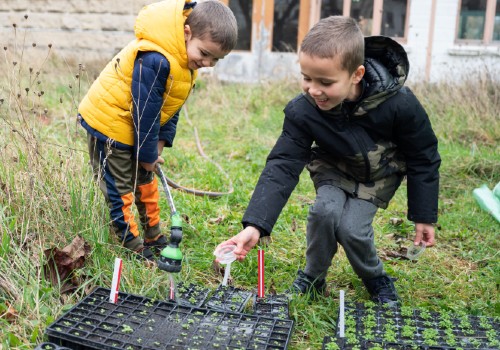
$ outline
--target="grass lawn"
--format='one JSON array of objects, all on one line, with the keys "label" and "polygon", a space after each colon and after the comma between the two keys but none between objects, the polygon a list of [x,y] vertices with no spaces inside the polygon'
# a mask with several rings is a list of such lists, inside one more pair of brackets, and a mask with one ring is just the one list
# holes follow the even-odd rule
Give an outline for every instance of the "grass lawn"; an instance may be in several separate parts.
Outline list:
[{"label": "grass lawn", "polygon": [[[4,62],[0,96],[0,349],[29,349],[43,341],[43,329],[96,286],[110,287],[115,256],[124,258],[121,290],[157,299],[167,298],[168,277],[165,272],[145,266],[131,257],[109,233],[107,208],[90,172],[84,130],[76,124],[76,106],[91,82],[94,72],[90,68],[47,62],[39,75],[26,64],[13,65],[9,57]],[[388,272],[398,279],[396,285],[404,306],[500,317],[499,287],[500,283],[500,224],[477,206],[471,191],[485,183],[491,188],[500,181],[500,86],[491,80],[466,82],[462,85],[416,85],[412,87],[429,114],[439,140],[442,160],[439,220],[436,246],[427,249],[416,262],[397,257],[412,242],[414,226],[406,218],[406,188],[404,182],[387,210],[378,211],[374,222],[377,248]],[[285,104],[300,91],[297,81],[284,81],[254,85],[226,84],[205,77],[200,79],[181,119],[173,148],[164,150],[165,164],[163,168],[168,177],[186,187],[207,191],[231,192],[216,198],[198,196],[173,190],[174,201],[184,220],[182,248],[184,259],[180,280],[216,289],[223,279],[212,267],[214,247],[241,229],[240,221],[269,151],[280,133]],[[314,189],[305,171],[300,182],[276,224],[270,244],[264,245],[266,261],[266,293],[281,293],[291,285],[297,271],[305,265],[305,221],[309,205],[314,201]],[[306,298],[294,298],[290,305],[290,315],[296,322],[290,349],[319,349],[325,336],[333,334],[338,308],[338,290],[345,290],[347,301],[368,301],[368,295],[341,249],[334,258],[327,279],[331,296],[312,302]],[[66,247],[78,235],[89,244],[90,252],[83,265],[72,274],[75,289],[66,293],[45,278],[45,249]],[[244,262],[232,264],[233,286],[255,291],[257,287],[257,249]],[[161,193],[163,232],[168,233],[170,224],[168,204]],[[197,140],[208,158],[200,155]]]}]

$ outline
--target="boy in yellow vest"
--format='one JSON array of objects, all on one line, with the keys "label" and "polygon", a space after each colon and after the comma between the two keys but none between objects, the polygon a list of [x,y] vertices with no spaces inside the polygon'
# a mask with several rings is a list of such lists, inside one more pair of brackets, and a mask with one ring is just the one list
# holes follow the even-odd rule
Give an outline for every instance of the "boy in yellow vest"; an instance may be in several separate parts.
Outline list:
[{"label": "boy in yellow vest", "polygon": [[[119,52],[107,65],[93,84],[79,106],[79,120],[88,133],[88,144],[91,164],[96,178],[109,206],[113,229],[125,247],[137,253],[141,259],[154,260],[154,251],[159,251],[168,243],[160,231],[159,200],[158,184],[153,172],[157,163],[164,163],[161,154],[164,147],[171,147],[175,134],[179,111],[194,85],[196,77],[196,70],[203,67],[212,67],[235,47],[237,39],[237,24],[232,11],[219,1],[208,1],[197,3],[190,0],[166,0],[146,6],[140,11],[135,24],[135,39]],[[137,207],[144,236],[142,240],[132,209],[134,202]]]}]

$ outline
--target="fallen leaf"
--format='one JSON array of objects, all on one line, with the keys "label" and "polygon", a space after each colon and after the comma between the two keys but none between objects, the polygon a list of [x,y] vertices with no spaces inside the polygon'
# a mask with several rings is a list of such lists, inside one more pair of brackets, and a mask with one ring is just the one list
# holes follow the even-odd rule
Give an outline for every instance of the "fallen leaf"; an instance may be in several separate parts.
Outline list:
[{"label": "fallen leaf", "polygon": [[61,250],[55,247],[44,250],[44,254],[47,261],[44,267],[44,271],[45,279],[49,281],[52,285],[56,286],[60,283],[61,293],[72,291],[79,285],[73,274],[74,270],[78,269],[84,266],[85,260],[90,252],[90,247],[88,243],[84,241],[82,237],[78,236],[73,239],[70,245],[66,246]]},{"label": "fallen leaf", "polygon": [[19,316],[17,312],[13,306],[8,302],[6,302],[7,307],[8,306],[7,310],[4,313],[0,315],[0,319],[5,319],[9,322],[11,323],[15,321],[18,317]]},{"label": "fallen leaf", "polygon": [[390,220],[389,220],[392,225],[396,226],[402,224],[404,221],[404,219],[400,218],[390,218]]},{"label": "fallen leaf", "polygon": [[390,260],[393,258],[400,258],[407,259],[406,254],[406,252],[402,252],[403,248],[401,251],[388,250],[384,250],[380,251],[379,255],[380,259],[385,260],[385,261]]},{"label": "fallen leaf", "polygon": [[220,216],[216,218],[211,218],[207,221],[209,221],[209,223],[216,224],[220,224],[225,218],[225,216]]}]

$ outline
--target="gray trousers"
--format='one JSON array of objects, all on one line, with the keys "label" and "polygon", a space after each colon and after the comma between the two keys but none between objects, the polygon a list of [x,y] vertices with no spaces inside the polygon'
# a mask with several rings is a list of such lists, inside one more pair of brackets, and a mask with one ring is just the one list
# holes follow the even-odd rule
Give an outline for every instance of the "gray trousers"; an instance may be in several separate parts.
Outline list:
[{"label": "gray trousers", "polygon": [[378,258],[374,242],[374,234],[372,222],[378,208],[373,204],[365,200],[351,197],[342,190],[332,185],[323,185],[317,189],[317,195],[314,205],[310,207],[308,218],[306,240],[307,238],[306,265],[304,272],[313,278],[322,279],[326,277],[327,271],[338,248],[338,244],[342,245],[348,259],[355,273],[362,279],[368,279],[385,275],[382,262]]}]

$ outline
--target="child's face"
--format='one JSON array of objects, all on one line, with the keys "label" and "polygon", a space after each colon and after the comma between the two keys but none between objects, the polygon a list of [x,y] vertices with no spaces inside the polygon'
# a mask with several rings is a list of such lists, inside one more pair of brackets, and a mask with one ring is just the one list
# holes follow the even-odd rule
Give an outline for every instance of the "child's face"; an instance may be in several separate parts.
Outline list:
[{"label": "child's face", "polygon": [[320,58],[315,56],[311,56],[303,53],[299,53],[299,61],[303,77],[301,85],[304,92],[308,94],[314,99],[317,106],[322,110],[329,110],[335,107],[345,100],[356,100],[361,92],[359,84],[364,74],[364,66],[359,66],[357,70],[351,74],[346,70],[342,68],[339,55],[333,58]]},{"label": "child's face", "polygon": [[210,40],[209,36],[202,39],[194,37],[188,25],[185,25],[184,31],[188,61],[188,68],[195,70],[204,67],[213,67],[219,60],[224,58],[230,51],[221,51],[220,45]]}]

